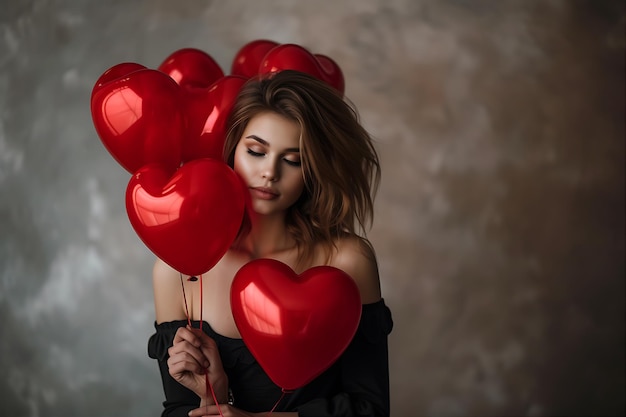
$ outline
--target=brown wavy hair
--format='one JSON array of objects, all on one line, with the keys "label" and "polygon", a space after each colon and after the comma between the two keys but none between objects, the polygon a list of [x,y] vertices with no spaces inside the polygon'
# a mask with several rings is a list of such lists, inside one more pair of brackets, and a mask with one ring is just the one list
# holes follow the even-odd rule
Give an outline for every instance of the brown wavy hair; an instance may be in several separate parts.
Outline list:
[{"label": "brown wavy hair", "polygon": [[320,243],[325,247],[329,256],[337,238],[348,235],[364,236],[373,222],[373,202],[380,180],[380,163],[370,135],[361,125],[357,111],[353,104],[331,86],[307,74],[291,70],[285,70],[268,75],[251,79],[241,89],[230,114],[224,150],[224,159],[229,166],[233,167],[235,149],[249,121],[258,114],[270,111],[297,122],[301,129],[300,149],[305,188],[300,198],[288,211],[286,218],[288,230],[296,241],[300,255],[306,257],[312,256],[316,245]]}]

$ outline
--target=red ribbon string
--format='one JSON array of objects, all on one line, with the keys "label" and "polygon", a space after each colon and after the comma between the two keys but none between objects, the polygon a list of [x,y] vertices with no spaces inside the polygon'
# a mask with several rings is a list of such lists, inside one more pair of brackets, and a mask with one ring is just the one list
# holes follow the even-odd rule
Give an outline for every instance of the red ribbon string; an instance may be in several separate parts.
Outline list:
[{"label": "red ribbon string", "polygon": [[[208,368],[205,373],[205,381],[206,387],[205,392],[205,396],[208,397],[210,393],[218,409],[219,415],[223,417],[222,411],[211,383],[210,383],[208,375]],[[191,329],[192,327],[191,318],[188,307],[182,273],[180,273],[181,284],[182,288],[183,297],[187,319],[188,324]],[[200,309],[199,328],[202,332],[203,314],[203,284],[202,275],[199,276],[200,284]]]},{"label": "red ribbon string", "polygon": [[200,286],[200,326],[199,324],[200,331],[202,331],[203,321],[203,280],[202,275],[199,276]]},{"label": "red ribbon string", "polygon": [[282,401],[286,394],[293,392],[291,391],[287,391],[284,389],[282,389],[282,393],[280,397],[273,407],[272,408],[267,414],[268,416],[272,414],[281,401]]},{"label": "red ribbon string", "polygon": [[188,325],[191,329],[192,326],[189,312],[188,307],[185,291],[183,277],[181,272],[180,274],[180,278],[182,291],[184,302],[186,314]]}]

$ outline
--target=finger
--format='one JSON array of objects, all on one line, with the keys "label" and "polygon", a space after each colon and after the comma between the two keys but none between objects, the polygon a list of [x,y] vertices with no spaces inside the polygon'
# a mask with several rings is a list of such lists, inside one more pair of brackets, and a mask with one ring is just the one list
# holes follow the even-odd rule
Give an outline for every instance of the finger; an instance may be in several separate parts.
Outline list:
[{"label": "finger", "polygon": [[202,350],[190,344],[185,340],[172,347],[168,348],[168,354],[170,358],[174,357],[178,357],[182,355],[183,358],[191,357],[200,365],[206,368],[210,365],[210,359],[206,356]]},{"label": "finger", "polygon": [[201,375],[206,373],[206,369],[199,366],[194,362],[179,361],[181,362],[174,362],[168,365],[168,369],[171,376],[178,380],[183,378],[191,373]]},{"label": "finger", "polygon": [[200,341],[200,345],[210,345],[214,347],[216,347],[215,341],[208,335],[202,330],[197,328],[188,328],[188,330],[192,332],[199,340]]},{"label": "finger", "polygon": [[204,355],[209,361],[212,366],[217,365],[221,365],[221,359],[219,351],[217,345],[213,339],[207,336],[206,338],[203,338],[202,343],[200,349]]},{"label": "finger", "polygon": [[[190,411],[188,415],[191,417],[200,417],[220,415],[220,411],[216,405],[207,405]],[[219,406],[224,408],[224,405]]]},{"label": "finger", "polygon": [[210,365],[213,366],[217,365],[221,369],[221,359],[218,347],[214,339],[209,336],[201,330],[196,328],[187,329],[193,332],[197,336],[201,344],[199,348],[208,360]]},{"label": "finger", "polygon": [[196,333],[189,328],[185,327],[180,327],[176,332],[174,337],[173,344],[175,345],[183,341],[185,341],[196,347],[200,347],[202,343],[201,344],[201,340]]},{"label": "finger", "polygon": [[167,362],[170,373],[178,373],[186,371],[190,371],[199,374],[204,374],[209,365],[208,361],[206,359],[202,359],[202,361],[198,361],[195,357],[187,352],[182,352],[178,354],[170,357]]}]

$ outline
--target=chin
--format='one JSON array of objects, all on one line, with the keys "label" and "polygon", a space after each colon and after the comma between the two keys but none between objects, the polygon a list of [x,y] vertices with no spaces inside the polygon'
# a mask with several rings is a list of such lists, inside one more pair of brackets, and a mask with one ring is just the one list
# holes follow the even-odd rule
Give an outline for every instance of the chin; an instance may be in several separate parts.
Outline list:
[{"label": "chin", "polygon": [[257,214],[263,216],[274,215],[281,212],[284,212],[285,210],[278,209],[277,207],[268,207],[268,206],[267,202],[261,201],[257,201],[259,202],[253,202],[252,207],[253,211]]}]

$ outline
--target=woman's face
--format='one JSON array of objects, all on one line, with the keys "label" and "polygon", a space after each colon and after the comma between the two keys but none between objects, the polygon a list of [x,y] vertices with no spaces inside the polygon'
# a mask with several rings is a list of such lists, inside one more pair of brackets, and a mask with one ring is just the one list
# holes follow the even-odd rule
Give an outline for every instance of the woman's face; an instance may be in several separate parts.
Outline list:
[{"label": "woman's face", "polygon": [[272,112],[265,112],[257,115],[249,121],[235,149],[234,162],[234,169],[246,183],[250,192],[252,203],[252,207],[256,213],[266,215],[285,211],[298,200],[304,189],[304,180],[301,165],[299,144],[300,140],[300,128],[297,123]]}]

